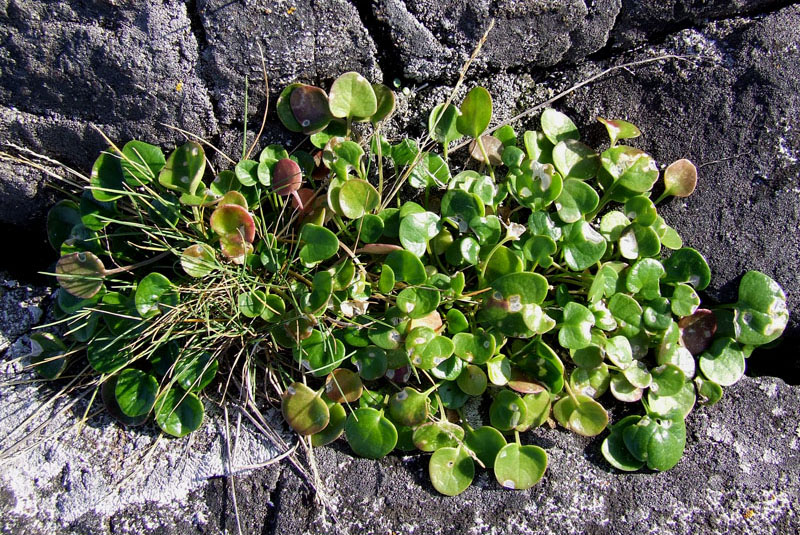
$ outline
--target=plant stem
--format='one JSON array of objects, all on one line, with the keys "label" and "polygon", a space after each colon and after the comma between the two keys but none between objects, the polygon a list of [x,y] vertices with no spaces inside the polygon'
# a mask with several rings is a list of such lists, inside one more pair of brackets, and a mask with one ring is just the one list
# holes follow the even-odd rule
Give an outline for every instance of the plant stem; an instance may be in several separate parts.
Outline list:
[{"label": "plant stem", "polygon": [[104,270],[104,276],[114,275],[120,273],[131,271],[139,268],[156,262],[162,258],[170,254],[170,251],[165,251],[152,258],[130,265],[109,270]]},{"label": "plant stem", "polygon": [[480,150],[484,160],[489,170],[490,176],[494,181],[495,177],[493,170],[493,167],[490,162],[489,158],[482,140],[482,136],[478,136],[475,140]]}]

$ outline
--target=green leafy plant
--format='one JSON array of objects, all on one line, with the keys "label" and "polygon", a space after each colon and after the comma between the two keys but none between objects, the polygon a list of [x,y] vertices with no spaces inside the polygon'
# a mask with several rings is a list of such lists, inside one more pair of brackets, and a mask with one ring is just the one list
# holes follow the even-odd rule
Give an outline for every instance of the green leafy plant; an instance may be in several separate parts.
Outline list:
[{"label": "green leafy plant", "polygon": [[[609,463],[620,470],[668,470],[680,460],[686,444],[685,418],[697,404],[711,405],[741,377],[753,348],[774,342],[788,323],[785,294],[773,280],[758,271],[743,275],[736,304],[701,309],[700,294],[710,283],[710,267],[657,213],[656,205],[666,197],[690,195],[697,181],[697,170],[687,159],[672,163],[661,176],[651,155],[620,143],[641,133],[627,121],[599,118],[609,132],[609,147],[598,152],[582,142],[574,121],[552,108],[541,114],[540,129],[517,133],[508,125],[489,133],[493,105],[486,89],[473,87],[459,108],[447,102],[430,111],[428,142],[386,139],[379,128],[395,107],[391,89],[347,72],[329,90],[293,83],[280,94],[277,113],[285,128],[307,135],[307,152],[269,144],[254,161],[247,152],[230,170],[211,170],[201,145],[191,141],[165,156],[159,148],[135,140],[100,155],[82,192],[55,205],[48,216],[48,238],[61,257],[56,264],[59,324],[65,326],[65,343],[51,333],[32,337],[33,364],[44,377],[57,378],[75,352],[84,348],[109,411],[127,425],[138,425],[151,415],[163,432],[180,437],[201,426],[203,390],[223,368],[271,379],[287,424],[317,447],[344,436],[356,455],[379,459],[394,450],[432,452],[428,469],[434,487],[446,496],[462,493],[474,478],[476,468],[490,470],[503,488],[528,489],[544,477],[547,453],[536,445],[522,443],[522,432],[550,422],[587,437],[608,433],[600,449]],[[608,403],[634,403],[642,412],[609,424]],[[470,160],[452,163],[449,145],[465,136],[471,143]],[[468,421],[464,407],[487,396],[491,401],[481,421]],[[426,191],[404,202],[398,196],[404,186]],[[653,202],[652,191],[663,186],[663,194]]]}]

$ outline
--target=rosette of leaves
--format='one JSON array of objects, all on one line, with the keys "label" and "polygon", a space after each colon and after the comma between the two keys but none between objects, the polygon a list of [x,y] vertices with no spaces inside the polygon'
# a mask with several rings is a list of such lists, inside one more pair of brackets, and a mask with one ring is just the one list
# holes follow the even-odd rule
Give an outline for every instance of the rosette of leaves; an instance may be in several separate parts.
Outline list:
[{"label": "rosette of leaves", "polygon": [[[539,446],[523,443],[524,432],[551,421],[585,437],[608,433],[601,449],[609,463],[622,470],[667,470],[679,461],[686,443],[685,419],[697,403],[712,404],[744,373],[746,359],[757,346],[773,343],[788,323],[784,293],[770,277],[753,271],[742,277],[737,304],[701,309],[700,295],[710,282],[711,270],[700,252],[687,246],[656,210],[662,198],[690,195],[698,179],[695,167],[685,159],[672,163],[662,175],[650,154],[621,143],[642,133],[626,120],[600,119],[609,132],[609,147],[597,151],[583,142],[575,122],[553,108],[543,111],[538,129],[517,133],[508,125],[491,132],[492,102],[485,88],[473,88],[461,103],[436,106],[429,116],[429,136],[443,151],[407,138],[391,142],[379,134],[379,125],[395,107],[393,93],[355,73],[345,73],[328,90],[294,83],[278,97],[278,115],[287,129],[309,135],[309,153],[268,145],[256,160],[244,159],[207,182],[194,145],[179,148],[168,158],[140,143],[100,156],[84,198],[59,203],[47,218],[50,241],[64,255],[55,268],[61,289],[58,308],[68,319],[72,341],[88,344],[89,363],[108,378],[108,406],[130,424],[152,415],[165,432],[180,436],[200,424],[198,395],[216,374],[220,357],[266,350],[286,423],[317,446],[345,437],[355,455],[378,459],[395,450],[430,452],[429,472],[434,488],[448,496],[465,491],[479,469],[489,470],[502,488],[528,489],[546,475],[547,455]],[[37,370],[55,377],[62,371],[69,346],[48,338],[37,341]],[[470,169],[453,172],[449,144],[464,136],[472,141]],[[611,423],[608,407],[615,403],[641,404],[642,412]],[[490,402],[481,422],[467,422],[463,408],[488,396]],[[408,201],[394,198],[405,183],[423,193]],[[125,247],[135,232],[147,247]],[[169,338],[180,322],[181,344]],[[144,347],[144,334],[159,342]],[[653,202],[653,189],[665,192]]]}]

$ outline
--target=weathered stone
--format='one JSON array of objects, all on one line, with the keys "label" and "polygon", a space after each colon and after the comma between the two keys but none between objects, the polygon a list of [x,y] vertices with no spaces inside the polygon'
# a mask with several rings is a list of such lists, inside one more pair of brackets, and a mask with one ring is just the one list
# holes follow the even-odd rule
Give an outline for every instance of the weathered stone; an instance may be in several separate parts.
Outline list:
[{"label": "weathered stone", "polygon": [[400,58],[400,64],[392,62],[393,69],[399,74],[418,81],[453,81],[488,27],[490,19],[495,18],[495,26],[474,66],[479,71],[493,71],[521,67],[548,67],[563,61],[579,60],[604,47],[620,7],[620,0],[604,0],[590,4],[576,0],[564,2],[545,1],[527,2],[506,1],[498,2],[458,0],[443,2],[420,0],[405,2],[398,0],[379,0],[373,3],[373,12],[377,20],[388,28],[391,35],[389,45]]},{"label": "weathered stone", "polygon": [[707,0],[702,2],[682,0],[622,0],[622,8],[611,33],[609,44],[616,48],[633,46],[654,39],[659,39],[668,33],[694,25],[702,24],[710,19],[720,19],[749,14],[760,14],[790,3],[782,0]]},{"label": "weathered stone", "polygon": [[264,0],[243,3],[224,0],[200,0],[197,4],[197,12],[202,24],[206,47],[204,51],[205,75],[217,102],[217,117],[223,124],[230,125],[242,121],[245,89],[245,75],[251,80],[249,113],[256,114],[263,99],[263,77],[258,45],[262,46],[269,80],[272,106],[283,87],[298,80],[317,85],[327,85],[341,73],[351,70],[358,70],[370,79],[380,81],[381,73],[377,65],[375,45],[360,22],[358,13],[353,5],[341,0],[326,2],[301,1],[288,4],[278,4]]},{"label": "weathered stone", "polygon": [[[7,143],[14,143],[56,159],[85,173],[106,144],[92,126],[99,128],[113,140],[137,139],[164,145],[174,144],[183,138],[160,123],[171,124],[202,135],[214,133],[217,127],[205,85],[197,73],[197,43],[183,2],[97,2],[77,5],[30,0],[6,0],[0,4],[0,123],[0,148],[8,151]],[[0,180],[9,202],[0,209],[0,221],[5,224],[40,218],[48,197],[32,193],[39,190],[36,178],[20,171],[20,167],[3,163]]]}]

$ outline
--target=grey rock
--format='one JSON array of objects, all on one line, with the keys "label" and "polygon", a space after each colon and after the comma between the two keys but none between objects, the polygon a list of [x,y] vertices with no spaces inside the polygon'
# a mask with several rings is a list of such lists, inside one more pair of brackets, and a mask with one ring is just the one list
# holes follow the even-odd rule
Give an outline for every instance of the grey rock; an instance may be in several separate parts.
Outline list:
[{"label": "grey rock", "polygon": [[[56,3],[34,0],[4,0],[0,5],[0,117],[0,149],[8,151],[7,143],[14,143],[56,159],[85,172],[106,144],[92,126],[97,127],[114,140],[137,139],[163,145],[175,144],[182,137],[159,123],[172,124],[203,135],[215,133],[217,126],[205,84],[197,73],[198,51],[185,4],[178,1]],[[11,223],[39,217],[48,197],[32,194],[38,187],[38,180],[20,172],[20,167],[3,163],[0,182],[9,202],[0,212],[0,222]]]},{"label": "grey rock", "polygon": [[512,0],[498,2],[458,0],[439,2],[424,0],[403,1],[399,0],[379,0],[373,3],[373,12],[377,20],[389,30],[391,41],[386,41],[392,56],[399,55],[400,65],[392,61],[394,72],[417,81],[453,81],[493,18],[497,21],[474,67],[479,71],[493,71],[516,68],[549,67],[564,61],[575,61],[599,50],[605,45],[621,5],[620,0],[602,0],[588,4],[580,0],[520,2]]},{"label": "grey rock", "polygon": [[654,39],[659,39],[668,33],[695,25],[701,25],[711,19],[721,19],[744,15],[752,15],[771,11],[790,3],[782,0],[708,0],[701,1],[690,0],[623,0],[620,14],[611,33],[610,45],[614,48],[630,47]]},{"label": "grey rock", "polygon": [[375,59],[376,47],[360,21],[358,12],[353,5],[343,0],[316,2],[309,0],[282,4],[261,0],[250,2],[233,2],[226,0],[199,0],[197,4],[197,12],[202,24],[205,42],[204,57],[204,72],[217,103],[217,119],[228,126],[242,122],[246,75],[250,81],[250,114],[255,114],[264,96],[262,71],[258,45],[262,45],[274,108],[275,99],[283,87],[298,80],[316,85],[327,85],[336,77],[346,71],[355,70],[376,81],[380,81],[382,75]]}]

